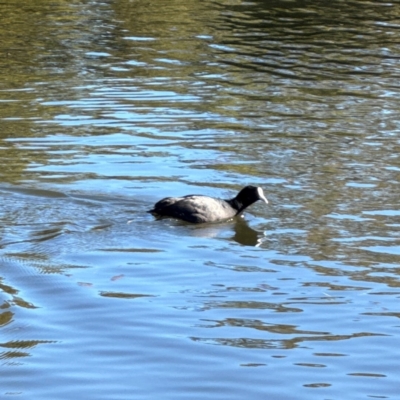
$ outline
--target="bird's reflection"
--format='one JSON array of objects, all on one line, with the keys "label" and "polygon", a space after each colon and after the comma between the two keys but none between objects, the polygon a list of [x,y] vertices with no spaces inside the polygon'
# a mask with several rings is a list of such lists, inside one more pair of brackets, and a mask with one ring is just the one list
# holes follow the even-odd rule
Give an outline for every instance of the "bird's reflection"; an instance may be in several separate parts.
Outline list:
[{"label": "bird's reflection", "polygon": [[251,228],[243,218],[237,218],[233,226],[234,231],[235,235],[231,238],[238,243],[243,245],[250,246],[259,246],[261,243],[261,238],[262,234]]},{"label": "bird's reflection", "polygon": [[236,218],[233,220],[228,222],[216,224],[203,224],[191,226],[193,234],[194,236],[203,237],[226,237],[230,240],[232,240],[240,244],[248,246],[259,246],[262,242],[263,234],[251,228],[243,218]]}]

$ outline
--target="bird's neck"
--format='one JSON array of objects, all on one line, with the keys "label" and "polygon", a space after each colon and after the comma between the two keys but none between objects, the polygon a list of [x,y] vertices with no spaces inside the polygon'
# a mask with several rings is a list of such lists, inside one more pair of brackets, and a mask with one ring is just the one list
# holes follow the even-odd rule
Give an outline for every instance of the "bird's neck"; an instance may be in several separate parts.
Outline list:
[{"label": "bird's neck", "polygon": [[242,203],[236,198],[232,198],[234,199],[227,200],[227,201],[233,208],[237,210],[237,211],[236,215],[240,214],[245,208]]}]

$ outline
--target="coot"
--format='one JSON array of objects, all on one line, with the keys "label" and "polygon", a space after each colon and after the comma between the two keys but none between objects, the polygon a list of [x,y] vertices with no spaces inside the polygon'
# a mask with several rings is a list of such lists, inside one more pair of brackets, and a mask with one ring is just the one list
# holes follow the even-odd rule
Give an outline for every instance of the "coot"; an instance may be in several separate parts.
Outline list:
[{"label": "coot", "polygon": [[181,197],[168,197],[161,200],[154,205],[154,209],[147,211],[159,217],[170,217],[180,219],[188,222],[195,223],[216,222],[229,219],[241,214],[246,208],[258,200],[268,203],[268,201],[264,195],[262,188],[253,186],[246,186],[239,192],[237,196],[229,200],[224,200],[201,195],[189,195]]}]

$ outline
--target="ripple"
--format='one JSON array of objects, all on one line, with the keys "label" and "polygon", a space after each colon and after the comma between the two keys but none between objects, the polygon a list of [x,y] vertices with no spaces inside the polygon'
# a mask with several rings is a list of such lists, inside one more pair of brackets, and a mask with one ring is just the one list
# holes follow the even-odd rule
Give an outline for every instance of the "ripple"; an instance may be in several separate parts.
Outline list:
[{"label": "ripple", "polygon": [[[248,398],[336,398],[339,392],[354,398],[396,398],[398,394],[396,353],[399,313],[398,244],[399,119],[398,17],[394,5],[383,1],[349,1],[338,4],[317,1],[307,4],[298,0],[282,2],[199,1],[135,2],[74,2],[2,4],[1,67],[2,72],[0,152],[2,156],[0,218],[0,274],[3,393],[38,398],[123,398],[128,392],[139,398],[243,399]],[[145,212],[160,197],[195,192],[226,198],[245,184],[261,185],[268,193],[272,203],[264,209],[256,205],[238,221],[209,227],[185,226],[175,221],[156,221]]]}]

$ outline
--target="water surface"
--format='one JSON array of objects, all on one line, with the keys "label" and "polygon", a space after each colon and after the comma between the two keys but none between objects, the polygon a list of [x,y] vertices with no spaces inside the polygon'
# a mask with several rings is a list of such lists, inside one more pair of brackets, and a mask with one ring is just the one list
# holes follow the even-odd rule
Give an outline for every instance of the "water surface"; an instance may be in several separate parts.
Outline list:
[{"label": "water surface", "polygon": [[[0,218],[0,304],[2,396],[26,399],[205,399],[291,399],[396,398],[398,361],[394,349],[398,347],[400,282],[398,267],[400,261],[398,187],[400,173],[399,66],[399,9],[395,3],[356,1],[345,2],[259,1],[78,1],[71,3],[61,1],[19,5],[8,2],[1,5],[0,116],[1,121]],[[219,224],[192,225],[172,220],[156,220],[146,212],[160,197],[197,193],[228,198],[246,184],[262,186],[271,204],[255,203],[243,218]]]}]

